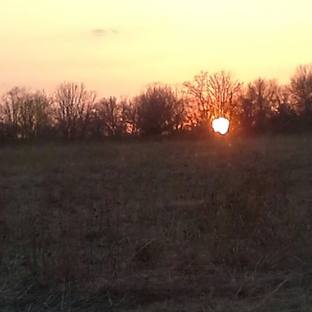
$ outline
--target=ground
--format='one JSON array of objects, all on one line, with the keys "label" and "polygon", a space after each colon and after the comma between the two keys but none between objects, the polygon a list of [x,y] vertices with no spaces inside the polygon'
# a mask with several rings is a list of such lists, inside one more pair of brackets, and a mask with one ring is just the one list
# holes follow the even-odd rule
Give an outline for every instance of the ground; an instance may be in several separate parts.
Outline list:
[{"label": "ground", "polygon": [[132,142],[69,143],[2,147],[0,151],[0,233],[0,311],[267,311],[312,311],[311,235],[312,167],[312,136],[302,135],[242,139],[227,137],[218,137],[197,141],[167,140]]}]

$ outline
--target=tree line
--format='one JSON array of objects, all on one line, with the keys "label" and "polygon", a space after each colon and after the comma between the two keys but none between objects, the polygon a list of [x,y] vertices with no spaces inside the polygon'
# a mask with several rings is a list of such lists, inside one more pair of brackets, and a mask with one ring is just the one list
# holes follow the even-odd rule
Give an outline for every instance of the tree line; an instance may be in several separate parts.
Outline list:
[{"label": "tree line", "polygon": [[201,72],[190,81],[185,82],[179,89],[166,84],[156,83],[148,85],[140,94],[130,99],[119,99],[112,97],[98,99],[94,91],[87,90],[84,84],[68,83],[63,83],[58,86],[53,94],[49,95],[44,91],[28,91],[24,88],[16,87],[4,94],[0,103],[0,140],[4,142],[20,140],[47,140],[58,139],[75,140],[92,138],[97,139],[108,137],[121,138],[132,136],[144,136],[177,135],[194,137],[211,133],[211,121],[215,118],[221,116],[228,118],[231,122],[230,132],[239,135],[254,135],[266,133],[278,133],[312,131],[312,64],[298,66],[288,85],[281,85],[275,80],[270,80],[259,78],[247,84],[238,81],[231,73],[223,71],[212,74]]}]

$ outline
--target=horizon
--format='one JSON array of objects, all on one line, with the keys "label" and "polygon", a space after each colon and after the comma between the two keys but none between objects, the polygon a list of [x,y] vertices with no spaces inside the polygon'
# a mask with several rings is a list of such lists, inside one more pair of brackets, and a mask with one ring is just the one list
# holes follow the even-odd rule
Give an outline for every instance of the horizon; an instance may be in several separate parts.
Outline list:
[{"label": "horizon", "polygon": [[174,85],[178,85],[191,80],[202,71],[213,73],[223,70],[231,72],[237,80],[247,83],[259,77],[278,80],[282,84],[287,83],[299,65],[311,63],[312,47],[312,40],[309,34],[312,24],[309,15],[312,9],[312,3],[306,0],[270,1],[258,1],[238,0],[234,3],[229,0],[225,0],[211,4],[206,1],[197,0],[185,3],[174,0],[169,1],[161,0],[154,4],[143,0],[132,1],[118,0],[112,2],[97,0],[76,2],[71,0],[63,1],[45,2],[34,0],[30,4],[19,0],[12,0],[3,4],[0,13],[0,19],[5,27],[0,36],[2,47],[0,51],[0,66],[1,70],[0,89],[1,96],[15,86],[33,89],[43,89],[49,93],[63,82],[84,83],[87,89],[96,91],[99,97],[117,96],[135,96],[148,84],[158,82]]}]

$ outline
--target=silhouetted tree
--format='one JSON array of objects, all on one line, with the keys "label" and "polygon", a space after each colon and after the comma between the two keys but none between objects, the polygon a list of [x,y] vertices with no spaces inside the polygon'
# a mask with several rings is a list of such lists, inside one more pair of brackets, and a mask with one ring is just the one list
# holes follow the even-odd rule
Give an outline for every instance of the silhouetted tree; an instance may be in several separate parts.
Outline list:
[{"label": "silhouetted tree", "polygon": [[[263,132],[265,130],[267,118],[272,114],[272,111],[276,110],[278,105],[278,85],[276,81],[272,80],[266,80],[262,78],[259,78],[248,84],[243,102],[242,111],[245,124],[248,128],[247,130],[251,132],[251,126],[253,126],[255,131],[259,132]],[[248,120],[246,119],[248,116]]]},{"label": "silhouetted tree", "polygon": [[105,136],[120,137],[126,135],[157,135],[187,132],[193,137],[211,132],[211,119],[222,116],[229,118],[231,131],[249,134],[263,133],[267,131],[274,132],[294,132],[312,129],[312,64],[298,66],[288,85],[280,86],[276,81],[259,78],[250,83],[245,87],[228,72],[222,71],[212,74],[201,72],[191,81],[185,82],[182,88],[178,90],[168,85],[157,83],[149,85],[142,93],[130,100],[118,100],[114,97],[104,98],[97,102],[95,92],[86,90],[84,84],[64,83],[58,86],[52,97],[48,97],[44,91],[27,91],[23,88],[16,87],[7,92],[0,101],[0,141],[23,139],[51,138],[55,136],[61,136],[66,139],[77,139],[90,136],[99,138]]},{"label": "silhouetted tree", "polygon": [[39,91],[33,92],[27,91],[23,88],[15,87],[4,95],[1,107],[1,114],[3,123],[7,125],[7,135],[8,135],[15,139],[19,138],[26,139],[32,139],[41,135],[51,123],[51,101],[47,96],[44,91]]},{"label": "silhouetted tree", "polygon": [[310,117],[312,114],[312,64],[307,65],[301,65],[296,69],[295,74],[291,77],[290,88],[293,98],[294,103],[297,109],[300,114],[304,114]]},{"label": "silhouetted tree", "polygon": [[123,116],[125,123],[126,121],[127,129],[127,133],[131,135],[138,135],[139,133],[138,114],[138,107],[135,102],[135,100],[130,100],[122,102],[124,103],[123,108]]},{"label": "silhouetted tree", "polygon": [[187,122],[192,128],[200,124],[209,122],[211,118],[213,113],[211,99],[209,89],[209,77],[208,72],[203,72],[203,71],[194,77],[193,81],[184,82],[183,86],[185,87],[184,91],[184,95],[187,103],[186,109],[187,115]]},{"label": "silhouetted tree", "polygon": [[238,102],[239,97],[241,93],[242,84],[233,77],[231,73],[227,73],[223,71],[210,75],[208,80],[209,92],[210,99],[212,104],[213,116],[217,117],[222,116],[230,118],[236,113]]},{"label": "silhouetted tree", "polygon": [[182,85],[186,88],[185,92],[188,104],[187,106],[188,118],[195,128],[201,127],[206,131],[212,119],[221,116],[226,117],[231,119],[235,115],[237,114],[238,102],[241,92],[242,84],[233,78],[232,74],[222,71],[211,75],[206,72],[202,72],[198,75],[195,76],[193,82],[186,82]]},{"label": "silhouetted tree", "polygon": [[100,130],[104,135],[109,136],[117,136],[119,137],[125,134],[127,130],[126,115],[125,111],[126,107],[126,102],[117,102],[117,99],[114,97],[110,97],[108,98],[104,98],[99,101],[96,105],[96,112],[99,120],[99,124],[101,128]]},{"label": "silhouetted tree", "polygon": [[277,127],[277,131],[286,133],[302,131],[302,125],[300,119],[296,110],[291,91],[290,85],[283,85],[278,87],[278,103],[275,115],[270,120],[275,130]]},{"label": "silhouetted tree", "polygon": [[5,94],[2,100],[1,107],[1,115],[3,123],[7,125],[9,134],[13,139],[17,139],[20,133],[20,126],[19,122],[20,118],[20,107],[25,91],[23,88],[15,87],[9,91]]},{"label": "silhouetted tree", "polygon": [[88,91],[82,83],[79,85],[75,83],[62,83],[57,89],[54,94],[55,120],[56,118],[57,126],[61,133],[64,139],[69,139],[82,138],[86,136],[88,132],[88,128],[90,125],[91,119],[94,114],[95,103],[96,97],[96,93],[92,91]]},{"label": "silhouetted tree", "polygon": [[158,135],[167,133],[168,134],[178,129],[183,122],[183,116],[184,112],[183,101],[177,97],[177,93],[168,85],[158,84],[148,85],[147,89],[134,99],[136,106],[137,104],[138,127],[141,134],[150,135]]},{"label": "silhouetted tree", "polygon": [[252,128],[254,121],[255,111],[255,107],[251,99],[244,96],[243,95],[240,99],[240,110],[238,116],[239,121],[240,125],[240,130],[245,134],[252,134]]},{"label": "silhouetted tree", "polygon": [[33,94],[28,94],[25,96],[25,100],[21,106],[20,124],[21,126],[22,138],[27,138],[32,139],[32,138],[44,136],[46,131],[51,125],[51,101],[44,92],[37,92]]}]

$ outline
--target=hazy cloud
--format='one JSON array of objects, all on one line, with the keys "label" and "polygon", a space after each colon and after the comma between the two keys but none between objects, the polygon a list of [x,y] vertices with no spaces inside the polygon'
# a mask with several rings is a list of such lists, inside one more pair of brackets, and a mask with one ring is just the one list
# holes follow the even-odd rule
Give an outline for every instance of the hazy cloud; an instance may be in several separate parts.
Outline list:
[{"label": "hazy cloud", "polygon": [[99,36],[104,36],[110,33],[112,34],[116,34],[119,32],[115,29],[106,29],[108,30],[101,28],[95,28],[97,29],[93,29],[92,32],[93,35],[96,36],[101,37]]},{"label": "hazy cloud", "polygon": [[103,36],[107,33],[106,32],[104,29],[96,28],[98,29],[93,29],[92,31],[93,35],[98,36]]}]

